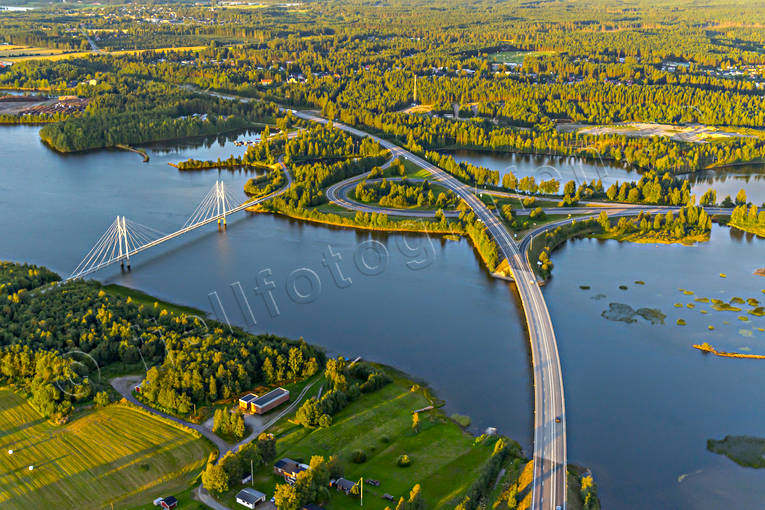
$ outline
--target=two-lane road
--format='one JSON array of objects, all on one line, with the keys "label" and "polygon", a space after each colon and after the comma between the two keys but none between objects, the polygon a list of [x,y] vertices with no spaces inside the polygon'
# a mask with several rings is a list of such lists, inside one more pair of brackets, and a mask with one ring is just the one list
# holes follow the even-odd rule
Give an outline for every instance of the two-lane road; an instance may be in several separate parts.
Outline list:
[{"label": "two-lane road", "polygon": [[[565,508],[566,484],[566,424],[563,382],[555,335],[547,307],[532,270],[527,260],[520,252],[511,235],[500,221],[479,198],[472,193],[471,188],[427,161],[388,141],[351,127],[335,122],[334,127],[360,137],[370,137],[390,151],[393,157],[404,157],[431,173],[438,182],[454,192],[471,207],[477,217],[484,223],[510,265],[523,304],[531,346],[534,378],[535,411],[534,428],[534,471],[532,501],[532,510],[555,510]],[[296,116],[313,122],[326,123],[325,119],[311,113],[295,111]]]}]

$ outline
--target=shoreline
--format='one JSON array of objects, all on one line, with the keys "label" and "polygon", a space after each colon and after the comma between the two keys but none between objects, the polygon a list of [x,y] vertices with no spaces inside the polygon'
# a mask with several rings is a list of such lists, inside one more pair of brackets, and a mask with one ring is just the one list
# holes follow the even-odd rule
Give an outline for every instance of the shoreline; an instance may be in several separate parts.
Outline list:
[{"label": "shoreline", "polygon": [[150,160],[148,153],[144,149],[140,149],[134,148],[128,145],[118,144],[115,147],[121,150],[133,152],[143,157],[143,162],[147,164]]}]

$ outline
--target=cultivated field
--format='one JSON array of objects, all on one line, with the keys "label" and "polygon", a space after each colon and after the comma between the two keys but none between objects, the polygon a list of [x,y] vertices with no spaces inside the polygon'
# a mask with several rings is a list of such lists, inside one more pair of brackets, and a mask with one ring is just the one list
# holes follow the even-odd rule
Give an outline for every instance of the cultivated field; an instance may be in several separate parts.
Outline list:
[{"label": "cultivated field", "polygon": [[[90,411],[63,426],[53,426],[41,417],[23,398],[8,390],[0,391],[0,507],[7,509],[56,508],[101,509],[113,503],[116,509],[132,506],[184,489],[200,470],[212,449],[204,439],[197,439],[189,433],[132,408],[116,404],[100,410]],[[15,450],[12,455],[7,454],[9,449]]]},{"label": "cultivated field", "polygon": [[[37,48],[21,46],[0,45],[0,60],[12,62],[18,62],[30,60],[60,60],[72,58],[80,58],[95,54],[90,51],[83,51],[65,52],[61,50],[46,48]],[[127,54],[133,54],[145,51],[152,51],[160,53],[164,53],[170,51],[197,51],[206,48],[205,46],[185,46],[183,47],[174,47],[140,50],[103,51],[102,54],[108,54],[117,56]]]}]

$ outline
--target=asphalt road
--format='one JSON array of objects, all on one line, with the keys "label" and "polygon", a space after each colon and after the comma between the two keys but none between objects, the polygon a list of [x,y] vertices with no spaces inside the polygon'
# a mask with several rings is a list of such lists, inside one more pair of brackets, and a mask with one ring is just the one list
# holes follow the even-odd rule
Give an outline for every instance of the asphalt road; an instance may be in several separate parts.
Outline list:
[{"label": "asphalt road", "polygon": [[[566,419],[563,381],[555,334],[547,307],[536,278],[525,254],[528,244],[535,234],[567,222],[569,219],[543,226],[526,236],[520,249],[499,218],[474,194],[472,189],[431,163],[388,141],[341,123],[333,123],[334,127],[359,137],[369,137],[391,152],[392,158],[401,157],[409,160],[426,170],[442,185],[455,193],[472,208],[478,219],[483,222],[509,264],[523,305],[531,348],[534,379],[534,469],[531,509],[536,510],[558,510],[566,507],[567,465],[566,438]],[[331,187],[327,194],[330,200],[355,210],[361,204],[351,203],[337,192],[349,181]],[[585,207],[569,208],[555,208],[556,213],[598,214],[602,208],[601,204],[589,203]],[[305,120],[324,124],[328,121],[311,112],[291,110],[294,115]],[[621,206],[620,215],[633,215],[636,207]],[[710,214],[729,211],[707,209]],[[380,212],[379,208],[371,207],[369,212]],[[422,211],[409,211],[415,215],[422,215]]]},{"label": "asphalt road", "polygon": [[[559,506],[565,509],[566,481],[566,428],[563,383],[556,341],[551,319],[539,286],[528,262],[521,254],[513,238],[501,222],[478,197],[473,194],[472,189],[434,165],[392,143],[359,130],[339,123],[333,123],[334,127],[360,137],[370,137],[390,151],[393,157],[402,157],[411,161],[424,169],[434,176],[434,180],[455,193],[472,208],[477,218],[485,224],[490,234],[495,240],[503,256],[508,260],[523,304],[531,346],[533,362],[535,405],[534,436],[534,473],[532,499],[532,510],[556,510]],[[325,119],[306,111],[293,111],[296,116],[313,122],[326,123]]]}]

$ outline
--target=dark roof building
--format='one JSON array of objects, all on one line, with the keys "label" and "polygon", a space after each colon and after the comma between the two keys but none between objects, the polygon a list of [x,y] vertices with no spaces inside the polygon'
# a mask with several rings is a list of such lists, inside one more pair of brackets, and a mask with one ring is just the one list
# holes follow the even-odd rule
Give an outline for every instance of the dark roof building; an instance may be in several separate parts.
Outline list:
[{"label": "dark roof building", "polygon": [[351,491],[357,484],[349,480],[342,478],[338,478],[340,479],[335,480],[334,485],[336,489],[344,492],[349,495]]},{"label": "dark roof building", "polygon": [[290,395],[288,390],[280,387],[275,389],[268,393],[250,402],[250,404],[252,411],[258,414],[263,414],[283,403],[289,400]]},{"label": "dark roof building", "polygon": [[236,494],[236,502],[250,509],[254,509],[256,505],[260,503],[265,502],[266,498],[265,494],[252,488],[245,488]]},{"label": "dark roof building", "polygon": [[257,395],[256,395],[252,393],[248,393],[248,394],[244,396],[239,398],[239,406],[244,410],[245,410],[249,411],[251,402],[257,399]]},{"label": "dark roof building", "polygon": [[294,481],[298,473],[299,473],[308,469],[308,467],[293,460],[288,458],[282,458],[274,464],[274,473],[284,476],[285,480],[290,481]]},{"label": "dark roof building", "polygon": [[167,510],[171,510],[177,507],[178,503],[177,499],[175,497],[169,496],[171,497],[163,498],[164,499],[160,502],[160,506],[164,509]]}]

